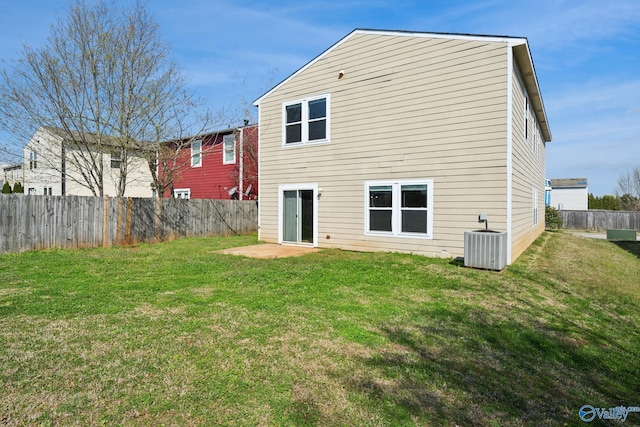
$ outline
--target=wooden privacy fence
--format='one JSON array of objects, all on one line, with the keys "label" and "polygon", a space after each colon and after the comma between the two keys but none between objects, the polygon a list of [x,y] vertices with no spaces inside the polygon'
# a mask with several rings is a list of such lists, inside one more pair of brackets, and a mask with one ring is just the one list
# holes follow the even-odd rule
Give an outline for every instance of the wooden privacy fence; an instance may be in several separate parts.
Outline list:
[{"label": "wooden privacy fence", "polygon": [[197,199],[188,200],[180,199],[86,197],[76,196],[40,196],[16,194],[12,195],[0,195],[0,253],[52,248],[73,248],[107,246],[145,242],[150,243],[171,240],[179,237],[200,236],[204,237],[251,233],[257,231],[257,203],[252,201]]},{"label": "wooden privacy fence", "polygon": [[596,230],[619,229],[626,229],[640,231],[640,212],[632,211],[618,211],[596,210],[581,211],[565,210],[558,211],[562,218],[563,224],[562,228],[571,229],[587,229]]}]

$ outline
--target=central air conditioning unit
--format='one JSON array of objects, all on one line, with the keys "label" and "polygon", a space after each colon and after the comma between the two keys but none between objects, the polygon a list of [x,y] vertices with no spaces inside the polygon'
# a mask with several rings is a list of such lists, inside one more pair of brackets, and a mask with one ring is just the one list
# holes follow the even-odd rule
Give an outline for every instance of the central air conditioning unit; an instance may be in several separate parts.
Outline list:
[{"label": "central air conditioning unit", "polygon": [[464,266],[467,267],[500,271],[506,267],[507,263],[507,233],[488,230],[478,230],[474,231],[468,231],[464,233]]}]

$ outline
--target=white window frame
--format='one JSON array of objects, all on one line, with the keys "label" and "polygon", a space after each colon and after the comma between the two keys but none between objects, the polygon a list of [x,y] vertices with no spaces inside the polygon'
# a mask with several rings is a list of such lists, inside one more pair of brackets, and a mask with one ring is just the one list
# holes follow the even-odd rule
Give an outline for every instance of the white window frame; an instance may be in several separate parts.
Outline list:
[{"label": "white window frame", "polygon": [[[370,236],[378,236],[408,238],[429,239],[433,239],[433,179],[412,179],[408,180],[364,181],[364,207],[365,225],[364,234]],[[408,185],[427,185],[427,207],[423,209],[427,211],[427,233],[406,232],[402,232],[402,211],[408,208],[402,208],[401,188]],[[370,210],[369,189],[376,186],[392,186],[392,231],[382,231],[370,230]]]},{"label": "white window frame", "polygon": [[[323,94],[293,101],[289,101],[282,104],[282,147],[296,147],[311,144],[315,144],[330,143],[330,117],[331,105],[330,94]],[[321,139],[309,140],[309,123],[315,121],[309,119],[309,102],[325,98],[326,104],[326,114],[324,118],[325,122],[325,138]],[[297,104],[301,104],[301,141],[288,143],[286,141],[287,119],[287,107]]]},{"label": "white window frame", "polygon": [[[223,135],[223,164],[236,164],[236,134]],[[230,153],[232,154],[232,159],[228,159],[226,155]],[[229,143],[231,146],[231,148],[228,147]]]},{"label": "white window frame", "polygon": [[532,192],[533,201],[532,212],[532,226],[535,226],[534,227],[538,225],[538,215],[539,211],[538,202],[538,190],[534,188]]},{"label": "white window frame", "polygon": [[185,199],[190,199],[190,188],[181,188],[177,189],[174,189],[174,195],[173,193],[174,198]]},{"label": "white window frame", "polygon": [[31,151],[30,154],[30,170],[37,169],[37,152],[33,151]]},{"label": "white window frame", "polygon": [[110,151],[110,168],[115,169],[120,169],[122,161],[123,161],[123,151],[121,148],[117,148]]},{"label": "white window frame", "polygon": [[202,165],[202,140],[191,141],[191,167],[201,167]]},{"label": "white window frame", "polygon": [[284,227],[283,220],[284,198],[284,191],[290,191],[309,190],[313,191],[313,198],[314,202],[313,207],[313,242],[310,246],[318,247],[318,209],[319,187],[317,183],[302,183],[298,184],[294,184],[278,185],[278,243],[288,245],[309,246],[309,244],[300,242],[297,243],[284,241],[283,236],[283,231]]}]

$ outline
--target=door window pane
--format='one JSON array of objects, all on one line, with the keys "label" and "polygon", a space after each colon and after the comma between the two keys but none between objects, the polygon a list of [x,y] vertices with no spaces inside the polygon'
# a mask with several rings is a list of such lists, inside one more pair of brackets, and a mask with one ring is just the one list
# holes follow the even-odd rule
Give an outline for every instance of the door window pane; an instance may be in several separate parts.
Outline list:
[{"label": "door window pane", "polygon": [[313,195],[313,190],[300,190],[301,206],[301,217],[300,221],[301,231],[301,242],[313,243]]},{"label": "door window pane", "polygon": [[284,216],[283,221],[283,240],[286,241],[293,242],[297,241],[297,191],[283,191],[284,206],[283,213]]},{"label": "door window pane", "polygon": [[283,192],[283,241],[301,243],[299,242],[314,243],[314,205],[313,190],[288,190]]}]

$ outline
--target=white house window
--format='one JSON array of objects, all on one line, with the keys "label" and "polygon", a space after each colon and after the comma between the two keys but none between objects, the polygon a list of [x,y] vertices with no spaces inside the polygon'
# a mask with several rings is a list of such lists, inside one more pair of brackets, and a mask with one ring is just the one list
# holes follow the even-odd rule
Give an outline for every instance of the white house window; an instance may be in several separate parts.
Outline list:
[{"label": "white house window", "polygon": [[31,187],[32,188],[28,188],[28,193],[26,194],[31,195],[35,195],[36,193],[36,189]]},{"label": "white house window", "polygon": [[44,187],[44,193],[42,194],[47,195],[52,195],[52,187]]},{"label": "white house window", "polygon": [[401,199],[400,209],[401,211],[401,232],[406,233],[419,233],[426,234],[428,230],[428,219],[427,221],[428,207],[427,199],[428,193],[428,186],[425,184],[416,184],[414,185],[400,185]]},{"label": "white house window", "polygon": [[224,135],[223,140],[223,164],[234,164],[236,161],[236,138],[234,133],[229,135]]},{"label": "white house window", "polygon": [[369,231],[393,232],[393,185],[372,185],[368,188],[369,204]]},{"label": "white house window", "polygon": [[190,199],[190,189],[186,188],[188,189],[174,189],[174,198],[185,199]]},{"label": "white house window", "polygon": [[123,159],[123,154],[121,149],[115,149],[117,150],[112,150],[110,154],[111,155],[111,159],[110,164],[111,162],[111,168],[114,168],[119,169],[121,165],[121,163]]},{"label": "white house window", "polygon": [[433,222],[433,182],[430,178],[425,180],[396,181],[388,182],[365,182],[365,189],[366,205],[365,234],[376,235],[388,235],[402,237],[414,237],[431,238]]},{"label": "white house window", "polygon": [[196,141],[191,142],[191,167],[201,167],[202,165],[202,143],[201,139]]},{"label": "white house window", "polygon": [[29,161],[30,169],[36,169],[37,167],[37,153],[33,151],[30,153]]},{"label": "white house window", "polygon": [[329,121],[330,99],[329,95],[324,95],[283,104],[283,125],[284,145],[290,145],[317,142],[325,142],[329,140]]}]

